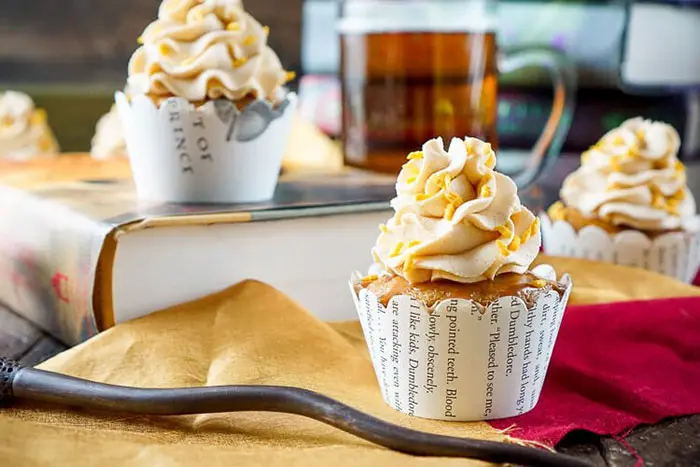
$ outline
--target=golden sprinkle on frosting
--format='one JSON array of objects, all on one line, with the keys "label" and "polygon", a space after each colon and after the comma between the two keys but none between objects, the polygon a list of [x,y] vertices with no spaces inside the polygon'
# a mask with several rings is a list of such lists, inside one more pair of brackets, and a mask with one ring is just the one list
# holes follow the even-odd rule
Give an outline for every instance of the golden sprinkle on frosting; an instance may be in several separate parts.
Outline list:
[{"label": "golden sprinkle on frosting", "polygon": [[549,208],[547,213],[552,220],[565,220],[566,214],[566,209],[564,205],[561,201],[557,201]]},{"label": "golden sprinkle on frosting", "polygon": [[515,236],[509,245],[508,248],[510,251],[515,252],[520,248],[521,244],[521,240],[519,237]]},{"label": "golden sprinkle on frosting", "polygon": [[375,275],[368,275],[359,280],[362,282],[372,282],[377,280],[379,276]]},{"label": "golden sprinkle on frosting", "polygon": [[270,31],[270,30],[269,26],[263,26],[263,30],[266,35],[269,35]]},{"label": "golden sprinkle on frosting", "polygon": [[445,211],[445,217],[448,221],[452,220],[456,209],[454,205],[450,203],[446,206]]},{"label": "golden sprinkle on frosting", "polygon": [[509,256],[511,252],[503,241],[497,239],[496,244],[500,252],[503,256]]},{"label": "golden sprinkle on frosting", "polygon": [[422,201],[427,199],[431,197],[432,196],[425,193],[420,193],[416,195],[416,200],[418,201]]},{"label": "golden sprinkle on frosting", "polygon": [[391,252],[390,257],[396,257],[400,255],[402,250],[404,246],[404,242],[398,242],[395,247],[393,251]]},{"label": "golden sprinkle on frosting", "polygon": [[[32,115],[31,114],[30,121],[31,123],[37,125],[37,124],[41,124],[47,121],[47,115],[45,110],[43,109],[36,109]],[[10,125],[6,125],[9,126],[13,123],[14,123],[14,120],[10,118]]]},{"label": "golden sprinkle on frosting", "polygon": [[415,257],[409,254],[405,259],[403,265],[404,270],[409,270],[414,268],[415,266]]},{"label": "golden sprinkle on frosting", "polygon": [[226,27],[227,30],[230,31],[240,31],[241,29],[241,25],[237,22],[230,22]]},{"label": "golden sprinkle on frosting", "polygon": [[447,201],[451,204],[455,205],[455,207],[461,206],[464,202],[463,200],[457,193],[446,191],[444,195]]},{"label": "golden sprinkle on frosting", "polygon": [[610,158],[610,166],[612,170],[616,172],[620,172],[621,170],[621,160],[618,156],[614,156]]},{"label": "golden sprinkle on frosting", "polygon": [[445,174],[443,178],[438,178],[435,183],[439,188],[443,189],[447,189],[451,183],[451,177],[449,174]]},{"label": "golden sprinkle on frosting", "polygon": [[386,225],[385,224],[381,224],[380,223],[379,228],[382,233],[387,233],[388,231],[388,229]]},{"label": "golden sprinkle on frosting", "polygon": [[408,160],[420,159],[424,157],[422,151],[415,151],[410,153],[409,153],[407,157]]},{"label": "golden sprinkle on frosting", "polygon": [[509,238],[511,237],[513,233],[507,226],[503,225],[496,227],[496,231],[503,237],[505,238]]},{"label": "golden sprinkle on frosting", "polygon": [[292,81],[296,78],[296,73],[293,71],[287,71],[285,77],[287,82]]},{"label": "golden sprinkle on frosting", "polygon": [[546,286],[547,285],[547,281],[540,279],[536,279],[531,282],[530,285],[537,288],[542,288]]},{"label": "golden sprinkle on frosting", "polygon": [[248,59],[245,57],[239,57],[241,58],[236,58],[233,63],[236,68],[240,67],[244,65],[248,62]]},{"label": "golden sprinkle on frosting", "polygon": [[257,41],[257,40],[256,36],[252,35],[248,35],[250,36],[245,37],[243,41],[243,45],[245,46],[249,46],[254,45]]},{"label": "golden sprinkle on frosting", "polygon": [[144,44],[144,40],[143,36],[139,36],[137,39],[137,44],[142,45]]},{"label": "golden sprinkle on frosting", "polygon": [[418,240],[413,240],[408,243],[408,248],[412,248],[422,243]]},{"label": "golden sprinkle on frosting", "polygon": [[492,195],[491,188],[488,186],[486,185],[480,188],[479,195],[481,198],[487,198],[491,196]]}]

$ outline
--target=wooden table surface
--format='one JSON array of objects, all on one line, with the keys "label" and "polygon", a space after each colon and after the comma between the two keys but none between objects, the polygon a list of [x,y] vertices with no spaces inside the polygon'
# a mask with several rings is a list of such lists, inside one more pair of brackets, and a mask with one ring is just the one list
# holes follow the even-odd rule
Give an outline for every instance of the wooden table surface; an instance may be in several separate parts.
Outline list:
[{"label": "wooden table surface", "polygon": [[[587,459],[595,466],[672,466],[685,467],[700,466],[700,415],[670,419],[653,426],[640,427],[634,430],[625,438],[625,442],[644,460],[644,464],[637,464],[637,460],[623,444],[609,437],[600,437],[587,432],[578,432],[570,434],[556,447],[559,451]],[[14,359],[26,366],[33,366],[66,349],[64,345],[44,333],[29,322],[6,308],[0,305],[0,355]],[[700,387],[697,395],[700,397]]]}]

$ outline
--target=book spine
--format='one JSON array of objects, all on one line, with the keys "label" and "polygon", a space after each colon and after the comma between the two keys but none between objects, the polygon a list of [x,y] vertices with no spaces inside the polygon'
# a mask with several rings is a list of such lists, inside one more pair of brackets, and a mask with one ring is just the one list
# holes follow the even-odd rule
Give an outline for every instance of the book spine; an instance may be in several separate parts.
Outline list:
[{"label": "book spine", "polygon": [[67,207],[43,199],[30,193],[0,185],[0,302],[71,346],[83,341],[97,333],[97,328],[93,306],[93,295],[97,265],[104,240],[111,229],[111,225],[101,223],[76,212]]}]

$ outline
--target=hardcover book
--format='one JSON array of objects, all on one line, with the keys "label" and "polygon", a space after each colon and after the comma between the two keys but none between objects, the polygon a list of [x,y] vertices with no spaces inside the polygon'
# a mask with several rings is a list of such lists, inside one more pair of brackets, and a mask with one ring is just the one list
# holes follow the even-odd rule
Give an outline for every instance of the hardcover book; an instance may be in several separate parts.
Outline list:
[{"label": "hardcover book", "polygon": [[394,178],[351,170],[341,170],[331,174],[283,175],[272,202],[242,205],[177,205],[138,201],[134,193],[127,161],[97,161],[81,156],[65,156],[53,161],[21,163],[0,163],[0,301],[68,344],[76,344],[115,324],[223,289],[243,279],[260,279],[280,289],[325,320],[354,319],[354,308],[346,283],[352,271],[366,269],[371,261],[369,249],[378,234],[377,225],[389,217],[389,199],[394,195]]}]

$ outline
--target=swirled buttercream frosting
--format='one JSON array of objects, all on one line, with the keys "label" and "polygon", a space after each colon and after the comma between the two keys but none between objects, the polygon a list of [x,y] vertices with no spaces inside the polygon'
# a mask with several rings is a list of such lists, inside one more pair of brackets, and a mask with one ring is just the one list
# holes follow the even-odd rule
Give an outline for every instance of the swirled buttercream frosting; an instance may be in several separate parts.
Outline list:
[{"label": "swirled buttercream frosting", "polygon": [[391,203],[395,213],[381,229],[381,233],[372,251],[374,259],[384,270],[403,277],[411,283],[446,280],[462,283],[471,283],[494,279],[497,275],[507,273],[525,273],[538,254],[541,242],[538,220],[520,201],[515,183],[508,177],[494,170],[496,157],[491,145],[475,138],[453,139],[447,151],[441,138],[424,143],[422,150],[410,154],[398,177],[396,186],[397,194]]},{"label": "swirled buttercream frosting", "polygon": [[276,103],[280,87],[294,76],[283,69],[277,55],[267,44],[268,28],[264,27],[242,8],[241,2],[234,0],[165,0],[160,6],[157,19],[147,26],[139,40],[142,45],[134,53],[129,62],[129,85],[133,93],[145,94],[155,98],[181,97],[193,102],[223,98],[234,101],[259,97]]}]

